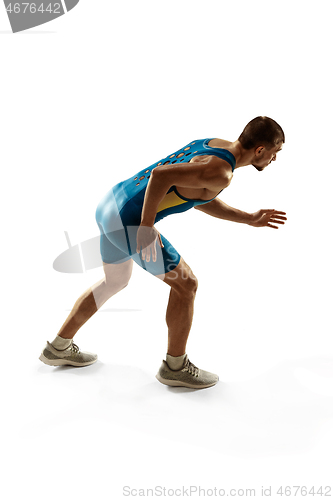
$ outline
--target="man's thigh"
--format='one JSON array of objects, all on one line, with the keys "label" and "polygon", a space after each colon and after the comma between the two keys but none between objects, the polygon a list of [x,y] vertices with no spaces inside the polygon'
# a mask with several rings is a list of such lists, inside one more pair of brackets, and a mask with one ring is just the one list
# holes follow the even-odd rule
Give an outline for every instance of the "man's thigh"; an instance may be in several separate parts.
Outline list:
[{"label": "man's thigh", "polygon": [[127,226],[127,231],[129,239],[129,245],[132,259],[141,267],[151,274],[160,277],[160,279],[167,274],[174,270],[178,265],[181,259],[180,255],[171,243],[161,234],[162,243],[164,245],[162,249],[156,240],[156,263],[151,258],[149,262],[142,259],[141,254],[136,252],[137,243],[136,238],[138,226]]},{"label": "man's thigh", "polygon": [[156,241],[156,249],[157,255],[156,262],[143,260],[141,254],[136,252],[137,244],[136,238],[139,225],[128,226],[124,226],[123,229],[118,229],[114,231],[109,227],[109,231],[105,232],[101,224],[99,224],[101,235],[100,247],[102,259],[104,263],[119,264],[131,259],[146,271],[155,276],[163,276],[174,270],[180,262],[181,256],[169,241],[161,234],[162,242],[164,246],[162,249]]},{"label": "man's thigh", "polygon": [[172,270],[167,273],[156,276],[165,282],[170,286],[176,290],[180,292],[184,290],[191,289],[196,289],[198,284],[197,279],[189,265],[185,262],[182,256],[177,266]]}]

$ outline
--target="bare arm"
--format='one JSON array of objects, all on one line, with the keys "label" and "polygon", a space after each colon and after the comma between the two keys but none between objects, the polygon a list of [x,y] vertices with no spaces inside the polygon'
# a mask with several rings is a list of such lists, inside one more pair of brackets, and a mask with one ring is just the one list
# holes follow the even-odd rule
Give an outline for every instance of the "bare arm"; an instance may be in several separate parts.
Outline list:
[{"label": "bare arm", "polygon": [[146,190],[141,217],[141,223],[137,233],[137,246],[136,250],[139,254],[142,247],[142,259],[149,262],[152,254],[153,261],[156,262],[156,241],[161,247],[163,246],[160,235],[157,230],[153,227],[155,220],[159,204],[164,198],[171,186],[175,185],[180,187],[208,189],[213,190],[222,189],[230,183],[230,173],[228,174],[230,167],[225,161],[215,156],[209,156],[198,162],[157,166],[152,170],[150,179]]},{"label": "bare arm", "polygon": [[233,208],[229,206],[218,198],[216,198],[210,202],[206,204],[196,206],[194,208],[214,217],[231,221],[235,222],[244,223],[250,224],[252,219],[252,214]]},{"label": "bare arm", "polygon": [[159,204],[164,198],[171,186],[175,185],[180,187],[195,188],[205,188],[211,190],[216,190],[217,186],[222,189],[229,184],[230,178],[226,175],[225,170],[224,161],[216,157],[210,157],[207,161],[203,162],[168,165],[164,165],[157,167],[152,171],[145,195],[141,218],[141,225],[148,226],[153,226]]},{"label": "bare arm", "polygon": [[217,198],[213,200],[206,204],[196,206],[194,208],[214,217],[240,223],[245,223],[254,227],[262,227],[267,226],[273,228],[279,228],[273,224],[283,224],[288,219],[285,217],[286,213],[281,211],[277,211],[274,209],[263,209],[253,213],[247,213],[231,207]]}]

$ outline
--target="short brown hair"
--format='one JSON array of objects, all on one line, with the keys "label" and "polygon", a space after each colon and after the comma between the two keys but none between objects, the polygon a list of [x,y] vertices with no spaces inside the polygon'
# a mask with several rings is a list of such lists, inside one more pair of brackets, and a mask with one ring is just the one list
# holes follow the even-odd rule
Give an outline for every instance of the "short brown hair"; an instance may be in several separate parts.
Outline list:
[{"label": "short brown hair", "polygon": [[264,116],[259,116],[250,121],[246,126],[238,139],[245,150],[246,149],[251,149],[259,146],[263,146],[270,150],[280,142],[285,142],[285,136],[283,131],[279,124],[272,119]]}]

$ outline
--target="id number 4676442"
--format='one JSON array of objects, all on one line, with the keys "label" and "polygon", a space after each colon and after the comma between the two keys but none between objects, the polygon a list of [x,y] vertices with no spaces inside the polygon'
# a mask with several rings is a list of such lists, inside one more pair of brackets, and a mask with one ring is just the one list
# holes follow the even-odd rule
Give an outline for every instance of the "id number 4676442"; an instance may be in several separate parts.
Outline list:
[{"label": "id number 4676442", "polygon": [[316,488],[313,485],[311,488],[304,486],[280,486],[277,491],[277,495],[284,496],[303,496],[301,497],[310,496],[314,497],[318,496],[322,497],[327,495],[328,497],[332,496],[331,490],[331,486],[328,486]]},{"label": "id number 4676442", "polygon": [[6,8],[7,12],[19,14],[20,13],[32,13],[30,14],[38,13],[42,13],[47,12],[51,14],[61,14],[61,3],[48,3],[50,4],[45,3],[46,7],[45,8],[43,3],[37,7],[36,3],[24,2],[18,3],[10,3]]}]

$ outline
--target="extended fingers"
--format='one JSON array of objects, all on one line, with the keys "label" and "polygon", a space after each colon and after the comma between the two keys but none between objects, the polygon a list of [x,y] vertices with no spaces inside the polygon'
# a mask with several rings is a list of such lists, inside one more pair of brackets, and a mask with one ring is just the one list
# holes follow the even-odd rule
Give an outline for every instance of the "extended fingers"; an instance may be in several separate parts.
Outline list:
[{"label": "extended fingers", "polygon": [[273,222],[279,224],[284,224],[285,222],[284,220],[280,220],[274,217],[272,217],[268,220],[271,222]]},{"label": "extended fingers", "polygon": [[273,214],[270,217],[270,221],[276,223],[280,224],[284,224],[287,219],[287,218],[281,215]]},{"label": "extended fingers", "polygon": [[286,215],[286,213],[282,211],[278,211],[274,209],[262,209],[261,212],[268,213],[266,214],[273,213],[279,215],[284,215],[282,216]]},{"label": "extended fingers", "polygon": [[157,257],[156,248],[156,241],[151,244],[145,249],[145,260],[144,258],[142,259],[147,261],[145,262],[150,262],[150,258],[152,255],[153,262],[156,262],[156,255]]},{"label": "extended fingers", "polygon": [[160,247],[163,248],[164,248],[164,245],[162,241],[160,233],[158,235]]},{"label": "extended fingers", "polygon": [[287,214],[285,212],[275,211],[273,215],[272,213],[273,216],[282,220],[287,220],[287,217],[283,217]]},{"label": "extended fingers", "polygon": [[147,247],[142,251],[142,259],[145,260],[147,261],[145,262],[150,262],[150,258],[152,257],[153,262],[156,262],[157,258],[156,241],[155,239],[155,242],[154,242]]},{"label": "extended fingers", "polygon": [[287,218],[282,215],[278,215],[281,214],[286,214],[283,212],[275,212],[275,213],[270,215],[269,219],[267,222],[267,226],[273,228],[278,229],[278,226],[277,226],[273,224],[277,224],[284,225]]},{"label": "extended fingers", "polygon": [[152,247],[152,256],[153,262],[156,262],[157,253],[156,250],[156,239]]},{"label": "extended fingers", "polygon": [[285,223],[285,221],[284,220],[280,220],[274,217],[271,217],[267,223],[267,226],[270,227],[278,229],[278,226],[272,224],[279,224],[284,225]]}]

